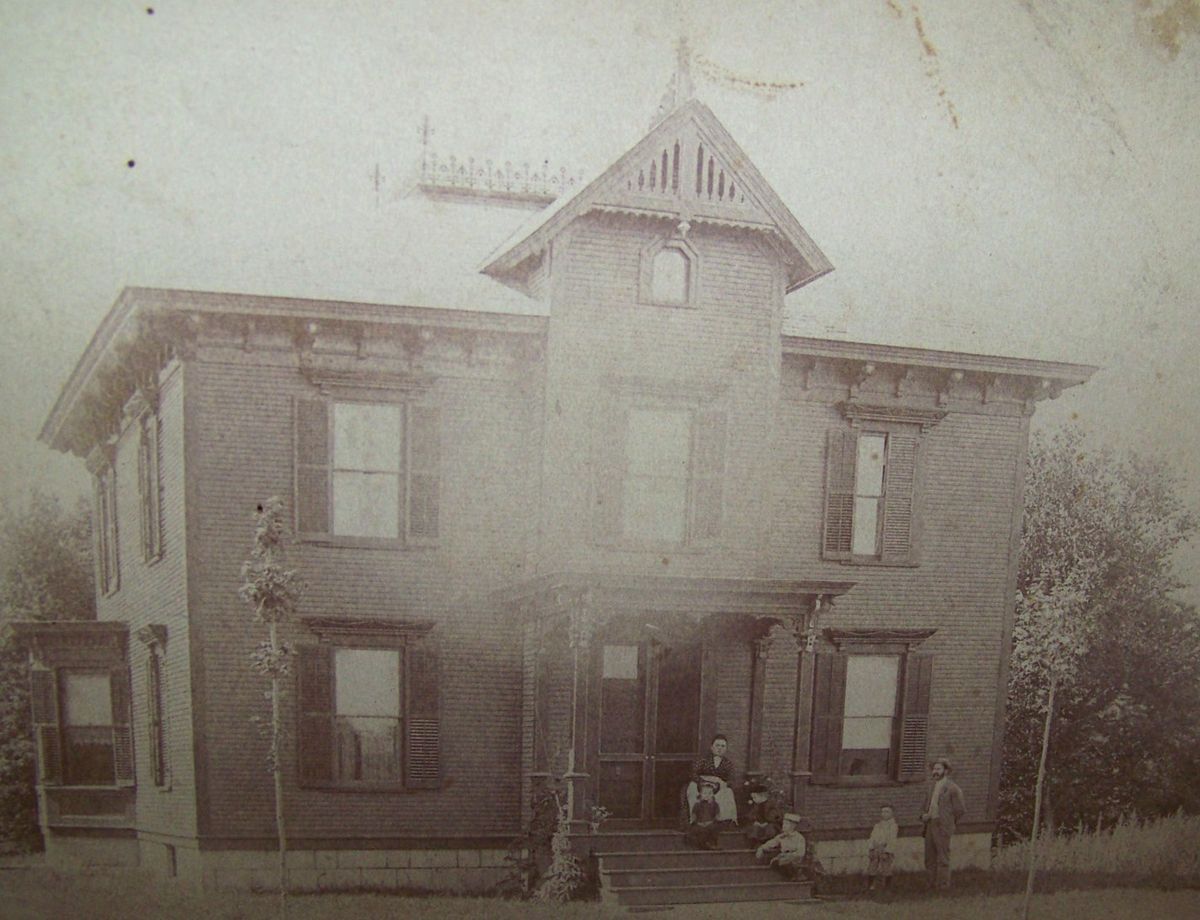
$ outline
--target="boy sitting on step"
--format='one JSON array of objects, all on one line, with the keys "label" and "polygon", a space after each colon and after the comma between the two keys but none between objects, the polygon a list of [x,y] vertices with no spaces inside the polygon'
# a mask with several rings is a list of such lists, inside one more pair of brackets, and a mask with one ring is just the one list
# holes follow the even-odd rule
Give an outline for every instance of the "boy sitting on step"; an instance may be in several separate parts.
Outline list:
[{"label": "boy sitting on step", "polygon": [[748,784],[749,803],[746,809],[746,828],[745,835],[748,845],[755,848],[776,836],[779,830],[779,816],[781,810],[777,804],[770,800],[770,793],[763,783],[755,781]]},{"label": "boy sitting on step", "polygon": [[719,806],[715,799],[716,785],[702,781],[698,787],[699,797],[692,808],[691,821],[686,833],[687,843],[700,849],[717,850],[719,845],[719,827],[717,821],[719,813]]},{"label": "boy sitting on step", "polygon": [[779,834],[759,846],[756,851],[756,858],[761,861],[774,850],[780,851],[770,861],[770,865],[777,868],[784,877],[790,880],[800,877],[805,867],[806,843],[804,836],[798,830],[801,819],[798,814],[788,813],[783,816],[783,829]]}]

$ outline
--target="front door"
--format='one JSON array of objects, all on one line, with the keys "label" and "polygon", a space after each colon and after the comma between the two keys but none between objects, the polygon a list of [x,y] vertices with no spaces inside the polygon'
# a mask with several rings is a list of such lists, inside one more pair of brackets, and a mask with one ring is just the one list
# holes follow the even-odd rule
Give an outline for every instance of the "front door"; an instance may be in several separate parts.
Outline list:
[{"label": "front door", "polygon": [[677,825],[681,814],[681,790],[688,781],[700,748],[702,646],[700,642],[667,643],[653,640],[623,642],[607,640],[599,650],[599,720],[596,787],[598,804],[610,810],[612,821],[642,825]]}]

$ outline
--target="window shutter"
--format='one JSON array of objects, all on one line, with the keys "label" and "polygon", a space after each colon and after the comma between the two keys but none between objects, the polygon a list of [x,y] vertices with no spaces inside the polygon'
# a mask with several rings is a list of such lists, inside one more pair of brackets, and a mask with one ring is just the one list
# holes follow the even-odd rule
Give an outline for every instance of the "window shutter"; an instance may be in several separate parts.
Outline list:
[{"label": "window shutter", "polygon": [[127,667],[123,665],[110,670],[110,685],[113,726],[113,748],[115,780],[117,785],[133,785],[135,781],[135,770],[130,709],[131,705],[129,672]]},{"label": "window shutter", "polygon": [[725,412],[715,411],[703,411],[697,414],[693,458],[692,539],[699,542],[711,541],[719,537],[722,517],[727,419]]},{"label": "window shutter", "polygon": [[885,562],[907,562],[911,560],[913,545],[913,530],[916,475],[918,456],[918,437],[911,435],[890,434],[888,438],[881,560]]},{"label": "window shutter", "polygon": [[330,529],[330,441],[328,404],[324,400],[297,398],[294,405],[294,500],[296,519],[296,532],[301,533],[328,533]]},{"label": "window shutter", "polygon": [[165,767],[165,748],[163,730],[163,707],[161,662],[156,651],[151,649],[146,661],[146,689],[148,734],[153,783],[158,786],[165,785],[166,774]]},{"label": "window shutter", "polygon": [[162,556],[161,512],[161,492],[159,475],[159,418],[155,415],[147,415],[142,420],[138,455],[143,559],[152,561]]},{"label": "window shutter", "polygon": [[597,409],[593,431],[592,471],[593,485],[593,538],[600,543],[612,543],[618,541],[623,533],[624,513],[624,486],[626,475],[627,412],[621,407],[602,403]]},{"label": "window shutter", "polygon": [[435,406],[410,405],[408,411],[408,488],[407,492],[408,514],[407,534],[409,538],[419,541],[435,541],[439,535],[439,506],[440,476],[439,411]]},{"label": "window shutter", "polygon": [[332,650],[329,646],[303,645],[298,647],[298,771],[300,785],[310,787],[332,784],[334,755]]},{"label": "window shutter", "polygon": [[58,721],[57,681],[54,670],[32,670],[31,675],[31,712],[36,736],[39,773],[39,782],[46,785],[60,784],[62,780],[62,756],[61,739]]},{"label": "window shutter", "polygon": [[933,656],[922,654],[908,654],[905,666],[905,679],[900,747],[899,780],[912,781],[925,779],[926,770],[928,719],[931,691]]},{"label": "window shutter", "polygon": [[435,642],[427,638],[415,643],[407,649],[407,701],[406,724],[407,733],[405,779],[408,788],[439,788],[441,776],[439,702],[439,651]]},{"label": "window shutter", "polygon": [[825,513],[822,557],[832,559],[850,559],[852,545],[855,473],[857,450],[857,436],[854,432],[840,429],[829,429],[827,439]]},{"label": "window shutter", "polygon": [[811,755],[810,769],[816,781],[830,781],[836,778],[839,772],[842,741],[842,729],[847,666],[847,658],[844,654],[823,653],[814,656],[814,682]]}]

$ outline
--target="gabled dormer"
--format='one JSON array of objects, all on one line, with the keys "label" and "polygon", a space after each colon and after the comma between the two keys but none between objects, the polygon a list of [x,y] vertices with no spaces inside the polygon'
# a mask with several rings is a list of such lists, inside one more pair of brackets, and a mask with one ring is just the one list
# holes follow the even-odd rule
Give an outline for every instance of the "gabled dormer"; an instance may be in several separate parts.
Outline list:
[{"label": "gabled dormer", "polygon": [[530,226],[522,229],[489,258],[481,271],[503,283],[532,296],[536,277],[550,243],[577,219],[589,214],[604,213],[661,220],[682,240],[692,227],[706,225],[747,231],[760,235],[777,252],[785,273],[785,290],[790,292],[832,270],[832,265],[710,109],[697,100],[687,100],[664,117],[639,142],[572,197],[561,199]]}]

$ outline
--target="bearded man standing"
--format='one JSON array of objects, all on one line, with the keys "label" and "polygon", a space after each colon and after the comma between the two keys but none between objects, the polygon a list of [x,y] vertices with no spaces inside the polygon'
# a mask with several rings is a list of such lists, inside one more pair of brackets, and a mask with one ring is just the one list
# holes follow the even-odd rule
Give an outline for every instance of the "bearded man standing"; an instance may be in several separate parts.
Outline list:
[{"label": "bearded man standing", "polygon": [[958,822],[966,812],[961,788],[949,777],[951,766],[948,760],[940,758],[931,763],[931,778],[921,818],[924,823],[924,841],[925,863],[931,888],[946,889],[950,888],[950,854],[951,840]]}]

